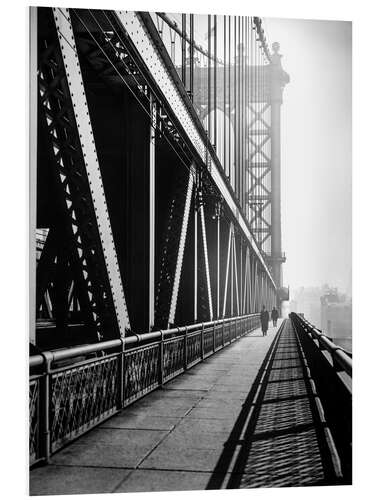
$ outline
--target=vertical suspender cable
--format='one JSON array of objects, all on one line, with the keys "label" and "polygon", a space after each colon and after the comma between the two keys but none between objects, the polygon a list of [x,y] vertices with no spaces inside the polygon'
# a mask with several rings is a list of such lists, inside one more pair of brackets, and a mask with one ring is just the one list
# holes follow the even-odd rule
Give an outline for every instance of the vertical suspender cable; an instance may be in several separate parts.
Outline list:
[{"label": "vertical suspender cable", "polygon": [[186,14],[182,14],[182,36],[183,34],[181,41],[181,55],[182,59],[181,68],[182,66],[181,74],[182,82],[186,89]]},{"label": "vertical suspender cable", "polygon": [[190,89],[191,101],[194,102],[194,14],[190,14],[190,45],[189,49],[190,71],[190,86],[189,84]]},{"label": "vertical suspender cable", "polygon": [[227,45],[226,36],[226,17],[224,14],[223,20],[224,26],[223,30],[224,44],[224,48],[223,61],[224,65],[223,70],[223,102],[224,124],[224,131],[223,152],[223,156],[224,160],[223,165],[226,176],[228,171],[227,156],[226,144],[227,136],[227,118],[226,95],[226,50]]},{"label": "vertical suspender cable", "polygon": [[237,146],[238,142],[237,127],[237,16],[234,16],[234,42],[233,46],[234,64],[234,83],[233,87],[234,93],[234,103],[233,101],[234,107],[234,191],[238,197],[238,161]]},{"label": "vertical suspender cable", "polygon": [[218,151],[217,144],[217,17],[218,16],[214,15],[214,104],[213,102],[214,108],[214,132],[213,141],[215,148],[216,152]]},{"label": "vertical suspender cable", "polygon": [[229,24],[228,28],[229,30],[229,52],[228,75],[229,86],[228,91],[228,105],[229,125],[228,123],[229,129],[229,141],[228,147],[229,151],[229,161],[228,165],[229,171],[229,180],[232,185],[232,172],[231,163],[232,159],[231,156],[232,139],[232,135],[231,131],[232,131],[231,119],[232,115],[231,104],[231,93],[232,89],[231,80],[231,27],[231,16],[228,16]]},{"label": "vertical suspender cable", "polygon": [[208,79],[207,83],[208,87],[207,102],[207,136],[209,141],[212,142],[211,127],[211,70],[211,35],[212,37],[211,28],[211,15],[208,15]]}]

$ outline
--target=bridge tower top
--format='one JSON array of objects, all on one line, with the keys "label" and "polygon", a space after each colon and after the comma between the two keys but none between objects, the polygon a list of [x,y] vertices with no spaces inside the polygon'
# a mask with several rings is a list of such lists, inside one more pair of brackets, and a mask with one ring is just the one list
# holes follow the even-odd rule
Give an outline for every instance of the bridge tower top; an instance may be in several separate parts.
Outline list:
[{"label": "bridge tower top", "polygon": [[277,42],[273,42],[272,47],[273,52],[271,56],[271,68],[272,68],[270,76],[271,78],[271,94],[270,96],[271,102],[278,102],[282,103],[283,92],[285,85],[290,82],[290,78],[288,74],[283,70],[281,62],[281,58],[283,57],[279,52],[280,48],[280,44]]}]

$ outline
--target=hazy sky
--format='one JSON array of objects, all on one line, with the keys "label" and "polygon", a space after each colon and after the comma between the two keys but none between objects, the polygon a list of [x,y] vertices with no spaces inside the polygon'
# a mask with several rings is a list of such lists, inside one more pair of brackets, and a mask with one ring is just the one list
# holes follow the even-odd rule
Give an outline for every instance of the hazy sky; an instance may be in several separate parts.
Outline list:
[{"label": "hazy sky", "polygon": [[346,292],[351,284],[351,22],[278,19],[266,18],[265,23],[270,45],[275,41],[280,42],[283,67],[289,73],[291,81],[285,89],[282,111],[282,221],[283,248],[287,255],[287,262],[284,266],[284,284],[292,287],[321,285],[326,282]]}]

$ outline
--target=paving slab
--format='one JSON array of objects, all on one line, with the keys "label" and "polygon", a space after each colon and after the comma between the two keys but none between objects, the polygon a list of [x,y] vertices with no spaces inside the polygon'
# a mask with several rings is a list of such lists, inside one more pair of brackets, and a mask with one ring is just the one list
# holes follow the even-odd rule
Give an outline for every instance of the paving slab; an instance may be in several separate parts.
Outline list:
[{"label": "paving slab", "polygon": [[187,429],[190,433],[197,433],[201,431],[209,433],[210,432],[220,432],[222,435],[225,441],[233,428],[235,421],[232,417],[228,417],[224,419],[200,418],[196,418],[189,415],[180,421],[178,426],[178,430],[183,430]]},{"label": "paving slab", "polygon": [[116,488],[115,493],[126,492],[142,492],[165,491],[181,491],[204,490],[210,478],[211,473],[182,471],[144,470],[135,470]]},{"label": "paving slab", "polygon": [[178,450],[186,448],[205,449],[210,449],[214,450],[223,448],[223,436],[227,435],[231,432],[225,433],[221,431],[213,431],[211,428],[210,432],[204,432],[198,427],[194,433],[185,428],[179,428],[174,432],[168,435],[163,442],[163,445],[167,446],[171,446]]},{"label": "paving slab", "polygon": [[125,411],[120,414],[104,422],[99,428],[109,429],[128,429],[161,430],[171,430],[179,422],[181,417],[154,416],[138,412],[127,412]]},{"label": "paving slab", "polygon": [[241,407],[237,405],[234,407],[230,405],[221,408],[215,407],[201,407],[192,409],[189,415],[193,418],[200,419],[200,418],[214,420],[219,419],[230,420],[235,421],[241,411]]},{"label": "paving slab", "polygon": [[[213,449],[189,448],[185,445],[184,449],[178,448],[172,443],[168,444],[163,443],[152,452],[139,466],[140,469],[155,469],[180,470],[202,472],[232,472],[238,453],[234,453],[231,463],[222,470],[217,470],[217,464],[222,452],[223,446],[219,448]],[[241,449],[238,446],[238,451]]]},{"label": "paving slab", "polygon": [[30,479],[30,495],[57,495],[80,494],[111,493],[132,472],[131,470],[96,467],[77,467],[54,465],[47,465],[33,470]]},{"label": "paving slab", "polygon": [[136,467],[145,456],[166,436],[168,431],[154,430],[100,429],[95,429],[52,456],[52,463],[62,465],[67,465],[99,467],[114,467],[127,468]]},{"label": "paving slab", "polygon": [[[213,484],[224,488],[233,469],[240,447],[239,436],[235,430],[245,402],[248,406],[249,393],[276,333],[276,329],[272,329],[266,338],[256,332],[246,336],[217,353],[152,393],[144,397],[52,456],[52,465],[32,470],[30,474],[30,493],[36,494],[104,492],[188,490],[203,489]],[[222,461],[223,451],[230,446],[230,459]],[[65,476],[69,485],[65,489]]]}]

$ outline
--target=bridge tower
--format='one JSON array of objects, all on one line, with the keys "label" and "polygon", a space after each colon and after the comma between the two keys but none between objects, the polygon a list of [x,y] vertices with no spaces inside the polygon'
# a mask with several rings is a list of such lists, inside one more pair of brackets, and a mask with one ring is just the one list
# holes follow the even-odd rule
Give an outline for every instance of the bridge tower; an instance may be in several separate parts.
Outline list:
[{"label": "bridge tower", "polygon": [[[248,169],[250,176],[248,195],[248,217],[252,232],[264,256],[278,289],[278,297],[280,301],[288,299],[288,291],[283,287],[282,266],[286,259],[282,251],[281,230],[281,148],[280,143],[281,109],[284,87],[290,80],[289,75],[282,69],[279,43],[274,42],[272,46],[273,53],[267,52],[267,60],[256,59],[251,67],[251,101],[250,105],[251,117],[248,126],[249,141],[251,146],[248,165]],[[261,40],[263,32],[260,18],[254,18],[254,23],[259,31]],[[260,82],[260,85],[252,85],[253,81]]]},{"label": "bridge tower", "polygon": [[272,45],[273,53],[271,57],[270,86],[271,118],[271,191],[272,195],[271,210],[271,226],[272,230],[271,243],[271,254],[268,260],[275,281],[279,289],[279,295],[281,300],[286,297],[282,290],[283,285],[282,266],[286,259],[285,255],[282,251],[281,228],[281,158],[280,135],[280,117],[284,86],[289,82],[289,75],[282,70],[281,59],[282,55],[279,53],[280,45],[275,41]]}]

